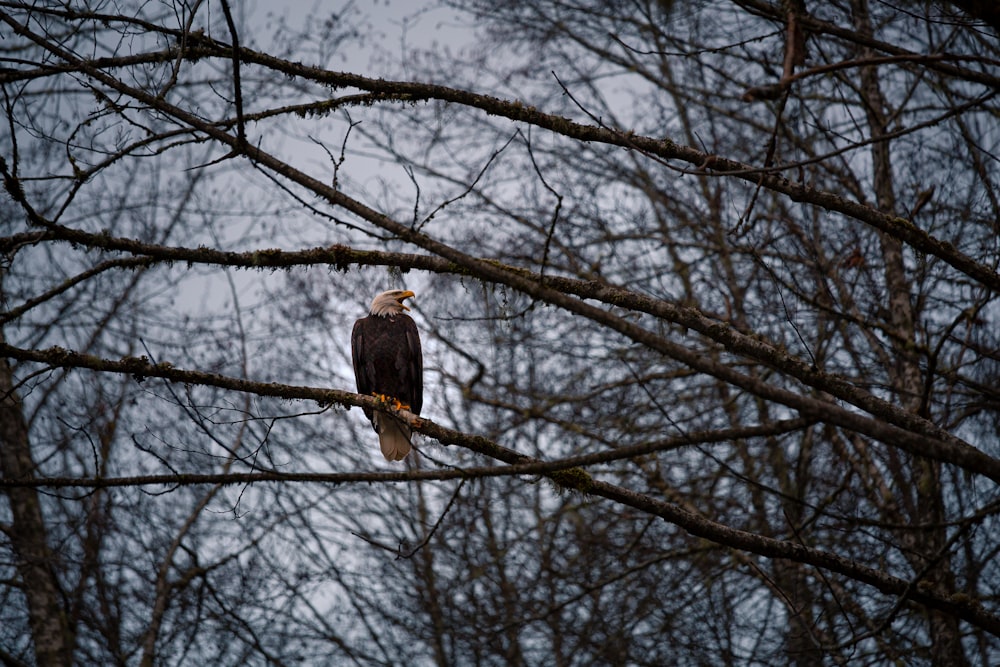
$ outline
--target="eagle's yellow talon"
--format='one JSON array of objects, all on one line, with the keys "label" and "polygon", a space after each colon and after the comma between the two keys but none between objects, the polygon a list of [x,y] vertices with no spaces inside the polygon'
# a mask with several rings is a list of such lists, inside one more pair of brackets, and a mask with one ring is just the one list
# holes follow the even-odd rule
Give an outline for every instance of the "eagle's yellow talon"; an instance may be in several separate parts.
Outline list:
[{"label": "eagle's yellow talon", "polygon": [[375,392],[371,395],[376,398],[380,403],[397,411],[404,410],[409,411],[413,410],[410,405],[402,402],[396,398],[388,395]]}]

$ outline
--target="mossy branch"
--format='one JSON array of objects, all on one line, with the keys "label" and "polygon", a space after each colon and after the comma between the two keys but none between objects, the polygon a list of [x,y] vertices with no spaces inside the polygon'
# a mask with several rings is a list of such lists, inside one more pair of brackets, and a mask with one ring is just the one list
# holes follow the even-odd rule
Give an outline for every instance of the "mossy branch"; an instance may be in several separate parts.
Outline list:
[{"label": "mossy branch", "polygon": [[[287,482],[294,481],[332,483],[445,479],[514,474],[538,474],[551,480],[559,487],[609,500],[661,518],[680,527],[693,535],[730,547],[772,558],[789,559],[833,571],[873,586],[885,593],[903,595],[929,607],[946,611],[994,633],[1000,633],[1000,616],[990,613],[972,599],[961,599],[930,586],[914,588],[910,582],[840,556],[794,542],[767,537],[733,528],[706,518],[678,505],[598,480],[579,466],[578,459],[544,462],[506,448],[482,436],[466,434],[421,418],[415,429],[445,445],[459,445],[508,464],[498,469],[478,468],[469,470],[415,471],[396,473],[239,473],[220,476],[187,474],[92,480],[66,479],[0,480],[0,487],[23,486],[79,486],[184,485],[214,483]],[[173,382],[205,385],[287,399],[312,400],[322,405],[334,403],[347,406],[379,408],[379,399],[340,390],[294,386],[234,378],[203,372],[178,369],[168,363],[155,364],[142,357],[126,357],[117,361],[57,348],[42,350],[24,350],[0,343],[0,356],[55,366],[133,375],[138,381],[155,376]]]}]

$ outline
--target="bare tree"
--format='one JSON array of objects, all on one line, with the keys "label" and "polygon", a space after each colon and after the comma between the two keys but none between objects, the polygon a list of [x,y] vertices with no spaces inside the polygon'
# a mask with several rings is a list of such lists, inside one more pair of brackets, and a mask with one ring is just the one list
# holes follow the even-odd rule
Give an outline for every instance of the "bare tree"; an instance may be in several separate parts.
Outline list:
[{"label": "bare tree", "polygon": [[[303,33],[273,16],[263,28],[222,0],[113,8],[13,2],[0,5],[5,116],[0,162],[4,183],[0,393],[3,579],[0,654],[8,664],[754,664],[993,664],[998,656],[996,485],[1000,480],[998,111],[1000,56],[991,12],[979,3],[759,2],[456,2],[452,9],[477,35],[466,49],[413,49],[396,71],[344,72],[342,56],[379,37],[354,6],[316,19]],[[374,436],[357,408],[376,401],[352,392],[348,332],[375,292],[404,283],[418,293],[428,395],[416,450],[404,467],[379,467]]]}]

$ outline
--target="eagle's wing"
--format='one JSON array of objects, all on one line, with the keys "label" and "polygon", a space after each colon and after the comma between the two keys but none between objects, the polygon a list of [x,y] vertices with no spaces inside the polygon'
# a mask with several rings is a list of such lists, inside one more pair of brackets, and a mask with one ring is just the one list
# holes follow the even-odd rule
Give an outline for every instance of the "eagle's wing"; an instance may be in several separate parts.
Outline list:
[{"label": "eagle's wing", "polygon": [[419,415],[422,407],[423,390],[422,379],[422,351],[419,336],[416,325],[412,318],[406,317],[406,325],[405,329],[409,366],[408,370],[412,384],[409,404],[413,413]]},{"label": "eagle's wing", "polygon": [[[352,359],[356,381],[357,392],[362,395],[371,395],[372,391],[372,381],[365,363],[364,348],[364,339],[365,317],[356,321],[352,331],[351,345],[352,349]],[[364,408],[365,415],[370,419],[373,415],[371,410]]]}]

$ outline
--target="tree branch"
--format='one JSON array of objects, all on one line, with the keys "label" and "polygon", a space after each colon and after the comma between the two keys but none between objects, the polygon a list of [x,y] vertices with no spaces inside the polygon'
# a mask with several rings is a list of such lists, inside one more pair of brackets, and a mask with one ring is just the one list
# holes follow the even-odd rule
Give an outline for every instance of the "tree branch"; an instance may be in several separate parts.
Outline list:
[{"label": "tree branch", "polygon": [[[392,265],[441,272],[473,275],[481,279],[507,285],[539,299],[584,316],[691,367],[767,399],[783,404],[809,417],[847,428],[908,452],[949,463],[1000,482],[1000,461],[986,454],[932,422],[876,396],[841,377],[826,372],[769,343],[750,332],[741,332],[725,322],[695,310],[604,283],[551,276],[543,278],[533,272],[489,260],[469,256],[423,235],[329,188],[261,151],[250,147],[261,161],[282,169],[317,192],[346,206],[365,219],[441,257],[354,250],[343,245],[287,253],[277,249],[235,253],[203,248],[173,248],[75,230],[41,220],[51,237],[107,249],[154,256],[167,261],[193,261],[258,268],[328,263],[343,271],[351,264]],[[877,418],[871,419],[826,400],[784,388],[740,372],[685,345],[670,340],[584,300],[594,300],[612,306],[644,312],[701,334],[732,351],[763,363],[811,387],[851,403]],[[0,251],[6,246],[0,239]]]},{"label": "tree branch", "polygon": [[[907,219],[789,179],[780,173],[768,173],[762,178],[753,166],[677,144],[667,139],[656,139],[596,126],[583,125],[562,117],[542,112],[531,106],[443,86],[371,78],[349,73],[335,72],[288,61],[243,47],[239,52],[243,63],[253,63],[284,74],[335,87],[351,87],[414,101],[434,99],[480,109],[491,115],[501,116],[516,122],[525,122],[580,141],[602,143],[641,151],[663,159],[676,159],[696,166],[710,165],[710,173],[735,177],[784,195],[796,202],[806,203],[856,219],[896,238],[921,252],[938,257],[954,268],[995,291],[1000,292],[1000,273],[960,252],[952,243],[935,238]],[[37,43],[68,63],[112,88],[176,118],[234,149],[246,144],[192,114],[118,80],[94,65],[30,30],[7,15],[0,15],[0,19],[20,35]],[[232,47],[191,33],[192,45],[185,54],[192,59],[208,56],[232,58]],[[964,78],[996,88],[1000,86],[1000,78],[968,72]],[[812,30],[827,24],[802,16],[803,26]],[[884,44],[884,50],[897,55],[915,55]],[[258,151],[247,145],[244,154],[253,159]],[[745,0],[740,3],[765,11],[751,0]]]}]

